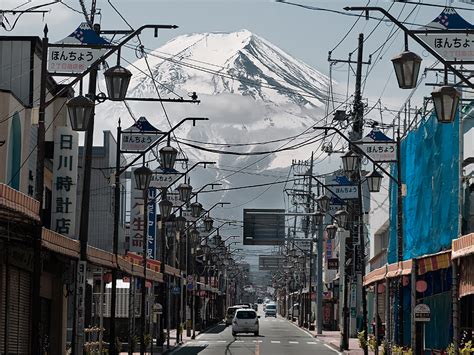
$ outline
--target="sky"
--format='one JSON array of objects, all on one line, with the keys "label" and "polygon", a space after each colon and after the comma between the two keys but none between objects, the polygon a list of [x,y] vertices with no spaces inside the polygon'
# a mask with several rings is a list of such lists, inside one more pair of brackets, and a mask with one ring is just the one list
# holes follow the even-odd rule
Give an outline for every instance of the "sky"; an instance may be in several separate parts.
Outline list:
[{"label": "sky", "polygon": [[[364,67],[363,95],[371,109],[370,118],[387,122],[392,121],[410,93],[399,89],[396,83],[390,59],[403,49],[403,36],[399,32],[387,41],[387,37],[394,28],[391,24],[373,19],[367,20],[344,14],[360,15],[342,10],[346,6],[380,6],[390,10],[391,14],[412,24],[410,28],[429,23],[441,12],[442,8],[399,3],[394,3],[390,0],[302,0],[293,2],[315,8],[314,10],[271,0],[97,0],[97,7],[100,11],[99,20],[103,29],[129,29],[128,25],[110,6],[109,1],[118,9],[130,26],[135,28],[145,23],[179,25],[178,29],[160,31],[158,38],[154,38],[152,31],[143,33],[142,40],[147,48],[158,48],[174,37],[184,34],[208,32],[231,32],[246,29],[262,37],[336,81],[338,93],[351,95],[354,90],[354,70],[341,63],[333,65],[331,72],[328,60],[328,52],[332,51],[331,58],[347,60],[349,53],[353,52],[351,59],[355,61],[358,33],[364,33],[366,40],[364,44],[364,60],[368,60],[368,54],[373,53],[372,64]],[[67,36],[84,20],[79,0],[66,0],[43,7],[49,12],[44,15],[38,14],[28,14],[21,16],[12,32],[0,29],[0,35],[18,35],[41,36],[44,25],[48,24],[50,41],[55,42]],[[24,4],[20,9],[49,2],[47,1],[1,0],[0,9],[11,9]],[[429,94],[431,87],[422,86],[411,99],[411,107],[422,106],[423,96]],[[423,67],[433,63],[432,56],[410,41],[410,48],[424,59]],[[474,11],[458,10],[468,22],[474,23]],[[447,5],[445,0],[423,0],[424,3]],[[474,10],[474,6],[454,1],[453,5]],[[136,59],[132,51],[125,51],[121,54],[130,59]],[[6,15],[11,24],[17,16]],[[377,209],[385,214],[386,203]],[[90,8],[91,0],[84,0],[85,7]],[[373,197],[381,202],[385,201],[385,196]],[[380,17],[375,11],[371,16]],[[432,73],[430,79],[437,80]],[[382,107],[390,110],[378,110]]]}]

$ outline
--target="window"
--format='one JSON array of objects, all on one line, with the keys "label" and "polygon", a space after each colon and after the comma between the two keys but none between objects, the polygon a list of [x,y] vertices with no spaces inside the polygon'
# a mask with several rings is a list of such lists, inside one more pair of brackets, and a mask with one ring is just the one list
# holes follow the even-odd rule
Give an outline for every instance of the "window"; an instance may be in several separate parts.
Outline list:
[{"label": "window", "polygon": [[276,309],[276,305],[267,305],[266,308],[267,309],[275,310]]},{"label": "window", "polygon": [[255,319],[256,317],[256,312],[252,311],[238,311],[236,315],[236,318],[239,319]]}]

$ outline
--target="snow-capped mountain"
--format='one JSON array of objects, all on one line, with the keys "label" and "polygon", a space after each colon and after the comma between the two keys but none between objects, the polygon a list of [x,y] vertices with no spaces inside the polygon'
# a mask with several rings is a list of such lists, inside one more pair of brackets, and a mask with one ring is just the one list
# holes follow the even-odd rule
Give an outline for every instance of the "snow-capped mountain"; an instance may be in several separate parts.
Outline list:
[{"label": "snow-capped mountain", "polygon": [[[144,116],[156,127],[165,131],[185,117],[209,117],[209,122],[198,122],[196,127],[186,124],[176,131],[176,137],[191,162],[201,160],[216,161],[219,169],[208,169],[192,184],[199,186],[216,179],[232,187],[285,179],[292,159],[308,159],[311,151],[318,148],[310,145],[299,149],[259,155],[238,155],[216,154],[213,150],[241,153],[269,152],[278,148],[296,146],[316,134],[309,128],[323,118],[325,97],[329,83],[329,78],[260,37],[246,30],[231,33],[214,33],[194,34],[179,36],[159,48],[130,64],[128,68],[133,74],[128,93],[130,97],[157,97],[157,89],[161,98],[186,98],[195,91],[201,101],[200,105],[181,103],[162,103],[166,109],[166,117],[160,103],[128,101],[129,109],[136,118]],[[97,111],[97,134],[102,129],[109,129],[114,133],[118,118],[122,120],[122,127],[127,129],[133,122],[129,112],[124,103],[107,102],[99,105]],[[267,197],[257,201],[258,206],[245,203],[254,197],[265,192],[261,189],[240,190],[232,195],[233,205],[242,206],[235,210],[239,218],[242,207],[274,207],[282,204],[281,185],[269,186]],[[251,144],[249,143],[273,141],[267,144]],[[192,144],[206,149],[198,149],[185,144]],[[306,135],[298,136],[307,129]],[[103,82],[99,87],[105,91]],[[234,173],[243,168],[243,172]]]}]

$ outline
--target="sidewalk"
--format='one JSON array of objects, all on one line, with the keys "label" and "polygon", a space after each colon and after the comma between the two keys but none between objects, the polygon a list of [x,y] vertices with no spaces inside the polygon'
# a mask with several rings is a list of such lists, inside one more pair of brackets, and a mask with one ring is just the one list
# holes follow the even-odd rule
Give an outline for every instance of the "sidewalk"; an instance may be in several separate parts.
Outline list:
[{"label": "sidewalk", "polygon": [[[186,335],[186,330],[183,331],[181,343],[176,344],[176,329],[170,330],[170,334],[169,349],[165,340],[163,347],[153,346],[153,352],[147,351],[146,354],[151,355],[161,355],[170,354],[178,349],[184,345],[193,338]],[[204,332],[219,325],[217,324],[201,331],[196,331],[196,336],[197,336]],[[139,355],[140,353],[139,348],[139,344],[137,348],[133,353],[133,355]],[[119,355],[126,355],[129,353],[126,351],[122,351]]]},{"label": "sidewalk", "polygon": [[[317,330],[313,330],[309,331],[307,328],[303,328],[299,327],[309,333],[314,337],[324,343],[336,350],[339,351],[340,341],[340,331],[323,331],[323,334],[317,335]],[[344,351],[343,354],[359,355],[364,353],[362,349],[360,349],[358,339],[356,338],[349,338],[349,350]],[[298,327],[297,322],[291,321],[291,323]]]}]

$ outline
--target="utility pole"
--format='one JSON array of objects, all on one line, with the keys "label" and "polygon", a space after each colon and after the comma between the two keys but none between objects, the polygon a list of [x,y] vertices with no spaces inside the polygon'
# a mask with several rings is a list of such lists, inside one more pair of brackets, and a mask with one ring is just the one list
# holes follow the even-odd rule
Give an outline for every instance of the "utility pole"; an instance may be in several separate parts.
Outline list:
[{"label": "utility pole", "polygon": [[[358,223],[358,228],[352,228],[349,240],[346,241],[347,248],[342,252],[348,253],[348,248],[355,256],[351,259],[359,262],[359,270],[362,281],[365,273],[365,243],[363,223],[363,213],[361,187],[361,177],[360,168],[351,176],[351,180],[358,184],[359,188],[359,197],[358,202],[352,202],[350,210],[350,220],[354,223]],[[363,134],[364,120],[364,107],[361,90],[362,84],[362,67],[364,64],[371,65],[371,56],[367,62],[363,62],[363,49],[364,37],[361,32],[358,39],[358,45],[357,62],[352,61],[350,54],[348,60],[331,59],[331,53],[329,53],[328,61],[332,63],[339,63],[356,64],[356,78],[354,99],[352,111],[352,130],[350,137],[352,141],[356,141],[362,138]],[[350,312],[348,302],[349,298],[347,294],[349,290],[348,284],[357,273],[352,271],[351,264],[346,270],[342,281],[344,290],[343,305],[343,325],[341,331],[341,336],[340,351],[348,350],[349,339],[350,317]],[[365,332],[365,337],[367,341],[367,312],[366,293],[360,280],[362,293],[362,310],[363,324],[362,328]],[[359,255],[356,255],[355,240],[359,240]],[[368,354],[367,346],[364,350],[364,355]],[[357,267],[353,269],[356,271]]]}]

